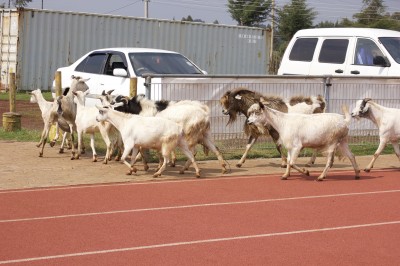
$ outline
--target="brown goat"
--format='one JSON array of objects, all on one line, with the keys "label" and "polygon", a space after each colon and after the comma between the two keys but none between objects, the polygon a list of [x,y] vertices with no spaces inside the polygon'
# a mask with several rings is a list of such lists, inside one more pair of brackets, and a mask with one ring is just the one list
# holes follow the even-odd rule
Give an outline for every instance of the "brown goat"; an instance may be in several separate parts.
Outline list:
[{"label": "brown goat", "polygon": [[[222,111],[224,115],[229,115],[228,125],[236,121],[238,114],[242,114],[248,117],[247,111],[252,104],[260,102],[261,97],[263,100],[263,104],[273,109],[286,113],[290,112],[313,113],[317,113],[324,112],[325,108],[325,100],[321,95],[309,97],[299,96],[292,97],[288,104],[280,96],[265,96],[257,92],[251,91],[246,88],[238,88],[225,92],[220,99],[220,103],[223,109]],[[244,128],[245,134],[249,136],[249,139],[245,151],[240,160],[236,165],[237,167],[241,167],[245,161],[248,153],[258,138],[263,135],[270,135],[275,144],[278,151],[282,159],[281,167],[286,167],[286,158],[282,151],[282,147],[279,141],[279,133],[269,124],[265,125],[264,128],[259,128],[254,125],[248,125],[245,121]],[[316,156],[315,153],[307,164],[313,164]],[[299,104],[307,104],[301,108]],[[295,109],[292,112],[291,109]],[[294,108],[298,106],[299,108]]]}]

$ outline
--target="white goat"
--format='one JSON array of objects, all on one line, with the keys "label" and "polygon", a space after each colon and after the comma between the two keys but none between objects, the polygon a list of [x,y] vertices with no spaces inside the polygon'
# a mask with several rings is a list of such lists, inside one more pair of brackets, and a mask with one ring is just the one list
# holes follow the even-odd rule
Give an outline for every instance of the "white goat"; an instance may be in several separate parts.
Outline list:
[{"label": "white goat", "polygon": [[354,156],[351,152],[348,145],[348,128],[351,118],[346,106],[343,107],[344,116],[339,114],[329,113],[310,114],[284,113],[270,108],[259,102],[251,106],[248,111],[249,116],[248,121],[249,125],[253,123],[257,126],[263,126],[268,123],[278,131],[282,143],[288,151],[288,161],[286,171],[281,179],[287,179],[290,175],[290,169],[293,168],[304,174],[309,175],[308,170],[302,169],[294,164],[301,150],[306,147],[324,150],[328,153],[327,158],[327,162],[324,170],[318,178],[319,182],[325,178],[329,168],[332,166],[334,154],[337,147],[344,155],[349,158],[355,171],[355,179],[359,178],[359,170]]},{"label": "white goat", "polygon": [[113,147],[118,146],[122,141],[121,137],[117,129],[111,124],[107,122],[99,122],[95,119],[98,113],[98,109],[94,107],[85,107],[85,97],[89,92],[87,89],[85,92],[81,91],[77,91],[72,93],[75,95],[74,100],[77,106],[77,111],[75,123],[76,124],[78,140],[78,151],[75,157],[78,160],[81,150],[83,133],[87,133],[90,134],[90,144],[92,149],[93,155],[93,162],[97,162],[97,154],[95,149],[94,136],[95,132],[100,132],[103,139],[106,144],[107,149],[105,159],[104,157],[103,163],[106,164],[111,157]]},{"label": "white goat", "polygon": [[[45,144],[46,144],[50,129],[52,125],[56,124],[56,134],[54,139],[50,141],[50,146],[53,147],[55,143],[59,136],[59,127],[64,131],[59,153],[63,153],[65,141],[67,135],[70,130],[68,125],[66,121],[61,117],[57,113],[56,107],[56,103],[45,100],[40,89],[37,89],[30,92],[31,96],[30,101],[32,103],[37,103],[41,111],[42,118],[44,123],[44,128],[42,132],[40,141],[36,146],[41,148],[39,153],[39,157],[42,157]],[[72,139],[73,139],[73,135],[71,135]],[[72,146],[73,142],[72,140]]]},{"label": "white goat", "polygon": [[398,158],[400,159],[400,151],[398,141],[400,138],[400,109],[392,108],[385,107],[376,103],[369,98],[365,98],[365,99],[357,101],[355,107],[352,112],[351,116],[358,119],[361,118],[365,118],[370,120],[378,127],[379,131],[379,136],[380,142],[378,148],[375,153],[370,163],[366,167],[364,171],[368,172],[372,169],[375,162],[385,147],[388,142],[392,143],[394,150]]},{"label": "white goat", "polygon": [[[110,90],[107,94],[103,93],[102,102],[123,103],[123,105],[115,108],[118,111],[146,116],[153,116],[162,117],[173,121],[180,125],[183,129],[185,139],[189,147],[193,154],[195,153],[195,146],[198,144],[202,144],[206,153],[210,150],[216,155],[221,165],[222,170],[222,174],[227,173],[226,165],[222,155],[219,150],[214,144],[212,140],[210,121],[210,110],[206,105],[198,101],[186,100],[174,102],[175,101],[153,101],[148,99],[143,95],[138,95],[130,99],[121,95],[112,97]],[[185,164],[185,169],[189,168],[191,161],[187,160]]]},{"label": "white goat", "polygon": [[[75,132],[73,131],[76,130],[76,126],[75,122],[77,109],[76,104],[74,101],[74,96],[73,92],[80,91],[85,91],[89,89],[85,82],[89,79],[83,79],[80,77],[75,76],[71,76],[72,81],[67,93],[66,96],[59,96],[56,100],[58,106],[57,113],[64,118],[66,122],[67,122],[71,132]],[[75,148],[73,144],[72,147],[71,160],[75,159]],[[84,147],[82,147],[83,152],[84,154]]]},{"label": "white goat", "polygon": [[[97,117],[96,116],[97,121],[107,121],[114,125],[119,131],[121,134],[124,145],[124,151],[121,159],[130,169],[128,174],[136,173],[137,169],[134,167],[135,159],[140,147],[151,149],[155,149],[161,152],[163,158],[162,163],[153,177],[159,177],[165,169],[169,159],[170,153],[178,146],[191,162],[196,170],[196,177],[200,177],[200,171],[192,153],[189,149],[184,137],[182,128],[176,123],[170,120],[159,117],[145,117],[138,115],[129,114],[116,111],[107,106],[104,107],[96,106],[99,110]],[[132,150],[131,164],[129,164],[125,159]],[[184,168],[180,171],[181,175],[185,170]]]}]

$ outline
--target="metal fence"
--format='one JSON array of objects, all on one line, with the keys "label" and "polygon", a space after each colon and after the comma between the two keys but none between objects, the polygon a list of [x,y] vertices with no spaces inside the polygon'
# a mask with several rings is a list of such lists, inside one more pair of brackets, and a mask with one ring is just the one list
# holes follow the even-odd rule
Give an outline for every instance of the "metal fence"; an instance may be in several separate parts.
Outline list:
[{"label": "metal fence", "polygon": [[[341,108],[343,104],[347,105],[351,113],[356,101],[367,97],[371,98],[383,106],[400,108],[400,78],[396,77],[383,78],[371,77],[364,77],[360,78],[350,77],[304,76],[210,76],[200,78],[196,76],[181,77],[169,76],[153,76],[148,78],[148,96],[155,99],[178,100],[189,99],[198,100],[207,104],[211,111],[211,123],[214,140],[219,146],[223,153],[232,153],[244,150],[248,138],[242,130],[246,118],[242,115],[233,125],[227,125],[228,117],[222,114],[219,99],[226,91],[239,87],[244,87],[266,95],[276,95],[288,99],[293,96],[300,95],[306,96],[322,94],[325,98],[327,103],[327,112],[342,113]],[[356,120],[351,121],[350,132],[350,145],[369,145],[378,143],[378,131],[376,126],[370,121],[366,119]],[[258,141],[262,148],[272,148],[270,137]]]}]

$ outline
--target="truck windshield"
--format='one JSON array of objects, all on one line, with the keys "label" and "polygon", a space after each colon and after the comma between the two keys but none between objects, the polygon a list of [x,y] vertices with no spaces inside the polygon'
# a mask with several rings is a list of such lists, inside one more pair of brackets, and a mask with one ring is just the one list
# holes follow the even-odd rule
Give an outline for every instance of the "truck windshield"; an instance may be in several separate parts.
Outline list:
[{"label": "truck windshield", "polygon": [[380,37],[379,39],[380,41],[395,61],[400,64],[400,37]]},{"label": "truck windshield", "polygon": [[130,53],[129,58],[131,62],[135,72],[138,77],[145,73],[164,74],[203,74],[200,69],[199,69],[183,56],[181,54],[167,53]]}]

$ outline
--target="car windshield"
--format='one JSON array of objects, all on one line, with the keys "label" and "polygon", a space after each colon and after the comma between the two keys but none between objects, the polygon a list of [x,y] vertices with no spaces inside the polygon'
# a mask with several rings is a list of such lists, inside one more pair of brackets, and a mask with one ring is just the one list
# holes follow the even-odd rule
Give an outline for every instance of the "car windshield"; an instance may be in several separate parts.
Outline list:
[{"label": "car windshield", "polygon": [[392,57],[396,62],[400,64],[400,37],[383,37],[379,38],[380,41],[381,42]]},{"label": "car windshield", "polygon": [[129,58],[136,74],[140,76],[145,73],[164,74],[203,74],[195,65],[193,65],[190,61],[180,54],[166,53],[130,53]]}]

